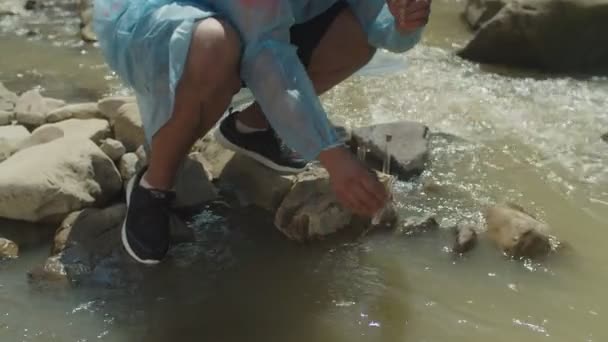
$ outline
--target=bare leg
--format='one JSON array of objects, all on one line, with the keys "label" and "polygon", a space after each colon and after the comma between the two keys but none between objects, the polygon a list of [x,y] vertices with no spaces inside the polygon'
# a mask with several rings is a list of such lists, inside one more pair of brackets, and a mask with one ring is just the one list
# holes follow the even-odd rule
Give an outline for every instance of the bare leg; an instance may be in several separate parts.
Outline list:
[{"label": "bare leg", "polygon": [[[367,37],[360,24],[350,9],[346,8],[336,18],[322,39],[318,47],[314,50],[308,70],[309,76],[318,95],[322,94],[345,80],[368,63],[376,51],[367,41]],[[267,128],[268,124],[259,105],[255,102],[238,114],[238,119],[248,126],[256,128]]]},{"label": "bare leg", "polygon": [[239,48],[240,43],[237,33],[228,25],[211,17],[199,23],[193,36],[186,67],[182,78],[178,86],[175,102],[174,111],[170,120],[155,135],[152,140],[150,164],[145,176],[146,181],[154,188],[166,190],[172,187],[180,164],[197,138],[209,131],[221,116],[228,106],[233,95],[238,89],[240,85],[240,80],[238,76]]}]

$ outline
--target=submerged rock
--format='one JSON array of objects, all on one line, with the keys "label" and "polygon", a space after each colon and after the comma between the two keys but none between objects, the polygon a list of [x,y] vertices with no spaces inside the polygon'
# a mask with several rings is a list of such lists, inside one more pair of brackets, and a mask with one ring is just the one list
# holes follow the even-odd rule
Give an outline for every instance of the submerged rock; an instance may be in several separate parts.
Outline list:
[{"label": "submerged rock", "polygon": [[389,152],[391,160],[391,173],[396,175],[403,179],[407,179],[413,176],[417,176],[424,170],[425,164],[428,158],[429,150],[428,144],[429,140],[428,127],[420,123],[412,122],[395,122],[354,129],[352,135],[351,146],[355,152],[359,146],[369,149],[366,155],[366,160],[377,166],[381,165],[386,156],[386,137],[390,135],[391,139],[389,145]]},{"label": "submerged rock", "polygon": [[608,0],[587,1],[583,0],[566,0],[562,1],[546,0],[469,0],[466,9],[465,16],[470,25],[478,30],[472,40],[458,53],[461,57],[479,62],[538,68],[553,71],[581,71],[604,70],[608,67],[608,35],[596,33],[608,31]]},{"label": "submerged rock", "polygon": [[93,205],[101,205],[117,195],[121,188],[120,175],[113,162],[91,140],[79,138],[60,138],[49,143],[32,147],[16,153],[0,165],[0,217],[35,222],[47,219],[52,220],[60,219],[72,211]]},{"label": "submerged rock", "polygon": [[126,153],[126,149],[123,144],[119,141],[114,139],[108,138],[109,139],[104,139],[101,143],[100,147],[103,152],[111,159],[116,162]]},{"label": "submerged rock", "polygon": [[452,249],[454,253],[462,254],[466,253],[471,250],[476,246],[478,240],[477,236],[477,232],[474,226],[468,225],[460,225],[455,228],[455,241]]},{"label": "submerged rock", "polygon": [[524,257],[529,258],[539,257],[548,254],[552,249],[551,237],[549,236],[550,229],[548,225],[538,220],[526,212],[519,206],[512,204],[493,206],[486,210],[484,214],[487,225],[487,235],[507,256],[518,258]]},{"label": "submerged rock", "polygon": [[19,254],[19,247],[14,242],[4,238],[0,238],[0,260],[4,258],[11,258],[9,259],[17,258]]},{"label": "submerged rock", "polygon": [[[84,282],[89,282],[114,287],[122,286],[132,277],[137,276],[138,270],[142,268],[126,254],[120,240],[121,236],[121,229],[126,213],[126,204],[118,203],[103,209],[91,208],[72,213],[65,218],[56,232],[51,255],[43,266],[33,269],[30,273],[30,278],[35,281],[58,282],[69,284],[78,284]],[[173,243],[194,241],[194,236],[192,230],[186,227],[182,221],[172,215],[171,224],[171,239]]]},{"label": "submerged rock", "polygon": [[0,162],[5,160],[18,150],[20,145],[30,137],[30,133],[25,127],[21,126],[0,126]]},{"label": "submerged rock", "polygon": [[49,127],[55,127],[63,131],[63,136],[69,138],[80,138],[89,139],[99,145],[103,139],[110,137],[111,133],[110,125],[108,121],[104,119],[69,119],[55,123],[44,124],[32,132],[34,135],[39,130],[45,129]]},{"label": "submerged rock", "polygon": [[47,122],[52,123],[69,119],[85,119],[104,118],[100,111],[96,103],[92,102],[93,103],[86,103],[70,104],[56,109],[48,113],[46,117]]},{"label": "submerged rock", "polygon": [[438,231],[440,226],[436,219],[434,215],[430,214],[429,215],[409,217],[404,220],[402,224],[398,227],[397,232],[403,234],[410,236],[416,236],[427,232]]}]

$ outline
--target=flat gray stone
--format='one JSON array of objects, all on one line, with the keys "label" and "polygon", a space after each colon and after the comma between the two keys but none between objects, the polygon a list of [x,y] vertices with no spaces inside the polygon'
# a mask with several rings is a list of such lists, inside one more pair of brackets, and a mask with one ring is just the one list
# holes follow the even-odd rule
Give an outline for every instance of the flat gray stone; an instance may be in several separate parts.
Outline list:
[{"label": "flat gray stone", "polygon": [[351,146],[356,151],[357,147],[362,146],[368,149],[366,156],[366,161],[377,167],[381,167],[382,163],[386,155],[386,137],[389,135],[393,138],[389,144],[389,152],[391,159],[391,174],[395,175],[402,179],[407,179],[413,176],[419,175],[424,169],[429,156],[429,131],[427,126],[420,123],[403,121],[376,125],[354,129],[352,135]]}]

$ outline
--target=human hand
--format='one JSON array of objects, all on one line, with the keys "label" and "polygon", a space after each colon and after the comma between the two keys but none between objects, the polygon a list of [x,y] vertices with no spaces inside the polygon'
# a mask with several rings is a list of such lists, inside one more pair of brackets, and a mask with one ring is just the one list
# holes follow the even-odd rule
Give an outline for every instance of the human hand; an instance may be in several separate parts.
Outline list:
[{"label": "human hand", "polygon": [[371,217],[384,207],[388,199],[388,195],[386,189],[373,173],[358,160],[354,156],[350,151],[342,147],[338,147],[324,151],[320,154],[319,159],[321,163],[329,173],[332,188],[339,202],[356,213],[363,216]]},{"label": "human hand", "polygon": [[428,23],[430,12],[431,0],[386,0],[389,9],[391,13],[395,18],[395,23],[398,31],[404,33],[410,32],[424,26]]}]

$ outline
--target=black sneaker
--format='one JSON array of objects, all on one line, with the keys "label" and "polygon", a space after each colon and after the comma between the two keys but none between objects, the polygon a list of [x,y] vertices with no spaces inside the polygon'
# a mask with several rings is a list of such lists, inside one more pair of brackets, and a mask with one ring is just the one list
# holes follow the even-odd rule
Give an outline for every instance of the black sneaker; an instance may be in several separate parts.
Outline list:
[{"label": "black sneaker", "polygon": [[224,147],[245,155],[274,170],[284,173],[298,173],[307,169],[308,162],[296,155],[296,153],[285,145],[272,128],[264,131],[249,133],[242,133],[237,130],[236,125],[236,113],[231,113],[220,123],[219,127],[214,134],[217,141]]},{"label": "black sneaker", "polygon": [[169,211],[170,205],[175,195],[171,192],[146,189],[140,185],[140,181],[146,169],[143,169],[129,181],[126,191],[127,209],[127,214],[123,224],[121,233],[123,246],[131,257],[140,263],[151,265],[159,263],[167,253],[170,245],[170,231],[169,224],[170,220]]}]

